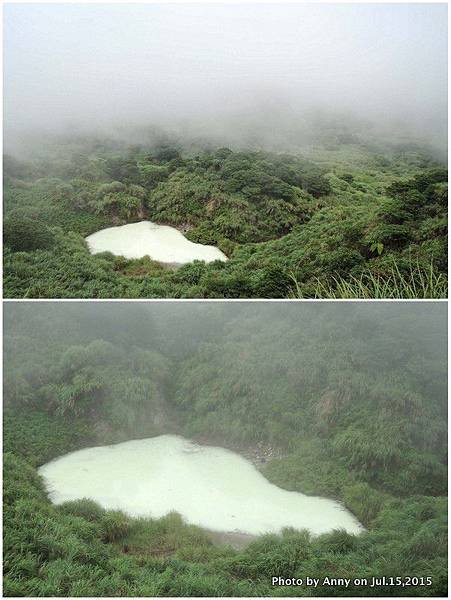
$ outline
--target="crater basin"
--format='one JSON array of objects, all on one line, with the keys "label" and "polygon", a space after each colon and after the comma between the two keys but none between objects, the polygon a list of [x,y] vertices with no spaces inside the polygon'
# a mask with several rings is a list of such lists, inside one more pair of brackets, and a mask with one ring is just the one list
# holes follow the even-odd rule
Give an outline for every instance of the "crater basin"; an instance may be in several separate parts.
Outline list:
[{"label": "crater basin", "polygon": [[92,254],[107,252],[130,259],[142,258],[147,255],[152,259],[161,263],[176,264],[185,264],[198,260],[208,262],[217,260],[226,261],[227,257],[217,248],[213,246],[194,243],[185,238],[181,232],[172,227],[147,221],[124,225],[103,229],[87,237],[86,241],[89,249]]},{"label": "crater basin", "polygon": [[290,526],[299,529],[307,529],[314,535],[341,528],[354,535],[364,530],[353,515],[337,502],[327,499],[284,490],[268,482],[253,464],[238,454],[222,448],[198,445],[179,436],[164,435],[147,439],[129,441],[115,445],[89,448],[71,453],[54,460],[40,468],[51,499],[56,504],[85,497],[94,500],[106,509],[120,509],[132,516],[161,517],[172,511],[178,511],[187,522],[210,530],[224,532],[238,532],[251,535],[280,532],[282,528]]}]

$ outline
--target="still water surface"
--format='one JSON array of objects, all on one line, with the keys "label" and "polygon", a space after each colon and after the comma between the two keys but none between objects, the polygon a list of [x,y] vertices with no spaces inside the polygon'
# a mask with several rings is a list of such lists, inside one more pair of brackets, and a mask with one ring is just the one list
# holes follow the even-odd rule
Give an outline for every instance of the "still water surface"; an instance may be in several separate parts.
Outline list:
[{"label": "still water surface", "polygon": [[61,457],[40,468],[52,501],[58,503],[85,497],[95,500],[105,508],[122,510],[133,516],[161,517],[171,511],[178,511],[187,522],[215,531],[244,533],[255,535],[271,532],[277,533],[284,527],[306,528],[315,535],[341,527],[351,533],[358,533],[363,529],[353,515],[335,501],[283,490],[268,482],[253,464],[238,454],[222,448],[197,445],[179,436],[164,435],[158,437],[131,441],[115,445],[84,449]]},{"label": "still water surface", "polygon": [[155,224],[149,221],[142,222],[113,227],[101,230],[91,235],[86,238],[89,249],[92,254],[107,252],[130,259],[142,258],[147,255],[155,261],[172,264],[183,264],[198,260],[209,262],[216,260],[226,261],[227,257],[216,247],[194,243],[185,238],[182,233],[173,227]]}]

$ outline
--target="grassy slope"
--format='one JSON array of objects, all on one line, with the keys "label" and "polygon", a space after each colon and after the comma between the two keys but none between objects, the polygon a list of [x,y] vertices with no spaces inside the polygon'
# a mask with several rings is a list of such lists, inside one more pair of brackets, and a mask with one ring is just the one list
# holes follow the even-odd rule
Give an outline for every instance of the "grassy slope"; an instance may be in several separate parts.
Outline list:
[{"label": "grassy slope", "polygon": [[[173,306],[135,306],[131,312],[121,305],[88,307],[70,305],[12,308],[5,313],[5,452],[5,591],[7,595],[300,595],[313,593],[303,588],[271,588],[270,575],[358,577],[414,575],[434,578],[432,587],[377,589],[378,595],[446,595],[446,378],[444,310],[421,303],[391,306],[348,303],[337,315],[334,304],[263,304],[258,315],[253,308],[238,304],[231,313],[223,305],[187,306],[179,315]],[[243,551],[215,547],[200,529],[189,527],[174,515],[162,520],[134,520],[82,502],[54,508],[47,500],[34,468],[58,455],[82,447],[175,430],[189,437],[208,436],[218,443],[226,442],[252,446],[260,440],[280,449],[280,457],[264,465],[264,474],[280,487],[341,500],[369,530],[357,537],[335,532],[310,541],[305,532],[286,531],[283,536],[264,536]],[[372,595],[375,591],[359,587],[352,594]],[[330,595],[331,589],[316,589],[315,595]],[[346,590],[335,589],[332,593],[345,596]]]},{"label": "grassy slope", "polygon": [[[306,533],[288,530],[281,536],[263,536],[244,550],[236,551],[228,547],[216,547],[199,528],[185,525],[175,513],[158,520],[129,518],[118,511],[104,511],[92,502],[78,501],[55,507],[49,504],[35,471],[28,461],[18,457],[27,446],[26,438],[33,439],[32,463],[37,464],[49,458],[48,431],[52,429],[55,455],[66,445],[66,450],[74,449],[73,434],[66,426],[51,419],[45,427],[43,414],[29,415],[20,425],[13,419],[6,423],[10,436],[5,440],[5,450],[14,449],[18,454],[6,453],[4,464],[5,490],[4,595],[73,596],[193,596],[204,595],[223,596],[310,595],[306,588],[279,588],[269,585],[272,574],[294,577],[360,577],[412,575],[433,578],[433,587],[398,588],[380,588],[376,592],[368,587],[334,588],[334,595],[446,595],[446,499],[420,496],[402,500],[375,492],[368,485],[355,483],[346,471],[342,472],[315,447],[302,449],[302,471],[295,455],[268,464],[265,474],[277,484],[310,493],[340,497],[343,492],[345,502],[369,528],[369,532],[356,537],[339,531],[312,539]],[[313,595],[331,594],[331,588],[318,587]]]},{"label": "grassy slope", "polygon": [[[378,148],[347,144],[330,149],[315,147],[308,149],[308,160],[262,153],[229,153],[223,151],[164,162],[141,153],[128,159],[125,154],[104,159],[102,164],[113,164],[109,169],[98,167],[100,152],[77,169],[64,166],[60,174],[54,163],[41,168],[42,173],[55,169],[61,178],[33,178],[19,171],[24,180],[7,179],[5,199],[6,215],[20,208],[33,218],[53,227],[53,245],[23,252],[7,252],[5,258],[5,296],[13,297],[286,297],[294,294],[301,297],[370,296],[379,293],[371,287],[354,285],[362,276],[382,278],[389,296],[411,295],[406,286],[396,285],[398,278],[425,277],[433,267],[433,286],[418,286],[414,293],[421,297],[442,297],[446,295],[446,223],[443,209],[435,208],[428,199],[423,211],[413,219],[405,214],[395,218],[386,212],[387,190],[394,182],[411,178],[438,165],[413,151],[387,151],[383,157]],[[188,237],[194,241],[218,245],[230,258],[228,263],[187,265],[175,273],[165,270],[149,259],[126,261],[111,255],[91,256],[82,238],[86,235],[114,223],[140,220],[143,216],[164,223],[189,226]],[[407,238],[397,238],[407,226]],[[120,184],[105,183],[119,177]]]}]

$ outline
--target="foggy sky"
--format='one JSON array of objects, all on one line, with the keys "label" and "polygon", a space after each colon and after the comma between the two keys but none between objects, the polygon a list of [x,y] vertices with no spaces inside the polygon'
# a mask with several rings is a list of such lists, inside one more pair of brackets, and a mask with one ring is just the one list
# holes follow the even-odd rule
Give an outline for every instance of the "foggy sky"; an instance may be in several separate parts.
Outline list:
[{"label": "foggy sky", "polygon": [[447,106],[447,8],[445,4],[276,4],[12,4],[4,6],[4,128],[6,149],[27,132],[88,132],[92,130],[155,124],[174,130],[229,136],[235,126],[237,136],[243,128],[265,129],[269,137],[296,118],[303,119],[310,109],[348,113],[353,116],[368,118],[384,128],[425,133],[440,143],[445,143]]}]

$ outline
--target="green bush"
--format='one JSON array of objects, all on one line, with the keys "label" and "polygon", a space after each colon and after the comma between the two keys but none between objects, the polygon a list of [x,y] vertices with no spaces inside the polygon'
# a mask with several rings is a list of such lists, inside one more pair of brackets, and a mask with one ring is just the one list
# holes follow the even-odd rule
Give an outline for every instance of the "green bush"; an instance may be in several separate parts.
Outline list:
[{"label": "green bush", "polygon": [[114,542],[122,539],[126,537],[130,531],[130,519],[121,511],[107,511],[101,518],[100,522],[102,533],[102,540],[106,542]]},{"label": "green bush", "polygon": [[[339,297],[350,298],[444,298],[447,294],[447,170],[420,155],[396,155],[389,147],[382,161],[371,146],[356,146],[349,155],[335,156],[325,149],[316,149],[310,158],[259,151],[206,150],[188,154],[167,147],[161,152],[142,148],[114,149],[98,143],[86,153],[73,152],[69,144],[54,151],[63,158],[43,161],[39,167],[8,160],[5,182],[4,291],[5,297],[70,298],[198,298]],[[111,254],[91,255],[83,238],[102,228],[147,219],[177,227],[193,242],[218,246],[230,258],[226,266],[220,262],[203,265],[194,282],[161,265],[115,258]],[[347,172],[340,175],[346,158]]]},{"label": "green bush", "polygon": [[52,247],[54,240],[53,234],[47,225],[40,220],[26,215],[28,214],[18,211],[7,213],[3,222],[3,238],[4,244],[16,252],[28,252],[40,249],[47,249]]}]

